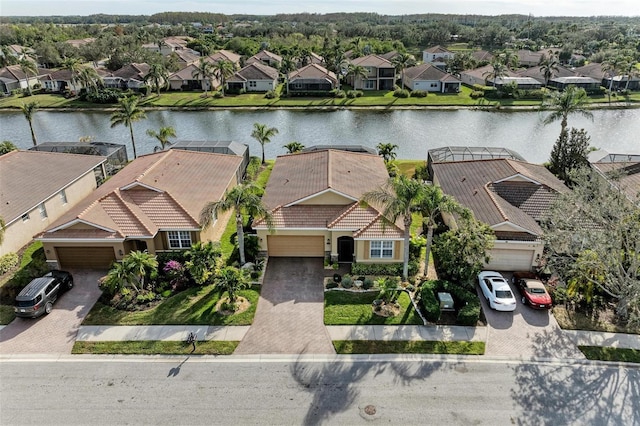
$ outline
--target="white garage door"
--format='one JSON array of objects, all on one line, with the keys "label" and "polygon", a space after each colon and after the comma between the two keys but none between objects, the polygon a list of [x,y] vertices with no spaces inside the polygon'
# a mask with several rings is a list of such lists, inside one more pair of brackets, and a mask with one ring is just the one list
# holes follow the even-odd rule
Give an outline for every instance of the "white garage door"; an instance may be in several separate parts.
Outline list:
[{"label": "white garage door", "polygon": [[533,262],[535,252],[532,250],[497,249],[496,249],[490,251],[491,259],[489,263],[485,265],[485,269],[499,271],[527,271],[531,269]]}]

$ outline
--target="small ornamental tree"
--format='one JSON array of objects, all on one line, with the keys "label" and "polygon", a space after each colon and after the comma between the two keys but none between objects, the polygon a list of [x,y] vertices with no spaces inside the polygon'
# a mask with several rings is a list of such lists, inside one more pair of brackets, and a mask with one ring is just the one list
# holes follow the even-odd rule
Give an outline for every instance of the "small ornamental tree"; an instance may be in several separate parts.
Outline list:
[{"label": "small ornamental tree", "polygon": [[226,291],[228,295],[231,307],[234,307],[237,299],[237,292],[245,288],[249,285],[249,278],[245,270],[230,266],[226,266],[220,270],[215,279],[216,286],[222,291]]},{"label": "small ornamental tree", "polygon": [[187,260],[185,263],[185,267],[197,284],[202,286],[210,283],[213,279],[220,264],[221,256],[221,252],[219,248],[214,246],[212,242],[203,243],[198,240],[186,253]]},{"label": "small ornamental tree", "polygon": [[585,130],[572,128],[570,133],[565,129],[563,129],[551,152],[549,162],[547,168],[560,179],[571,187],[570,172],[581,167],[589,166],[588,157],[590,138]]}]

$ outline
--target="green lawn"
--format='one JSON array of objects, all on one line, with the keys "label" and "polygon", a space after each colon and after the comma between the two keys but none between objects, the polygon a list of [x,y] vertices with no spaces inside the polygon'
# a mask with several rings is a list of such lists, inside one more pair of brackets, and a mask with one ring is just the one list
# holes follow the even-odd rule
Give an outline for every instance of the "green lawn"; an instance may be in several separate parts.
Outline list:
[{"label": "green lawn", "polygon": [[338,354],[398,354],[402,353],[419,354],[445,354],[468,355],[483,355],[485,351],[485,342],[455,341],[450,342],[432,341],[351,341],[333,341],[334,346]]},{"label": "green lawn", "polygon": [[589,360],[597,360],[619,362],[623,362],[640,363],[640,350],[620,348],[585,346],[577,346]]},{"label": "green lawn", "polygon": [[379,295],[374,292],[365,292],[330,291],[325,292],[324,313],[324,321],[326,325],[394,325],[409,324],[422,325],[423,323],[421,319],[415,311],[407,293],[402,290],[398,298],[398,302],[401,306],[400,314],[394,317],[385,318],[374,314],[372,310],[372,303]]},{"label": "green lawn", "polygon": [[0,325],[6,325],[10,323],[15,318],[15,314],[13,306],[7,305],[0,305]]},{"label": "green lawn", "polygon": [[192,353],[192,346],[180,341],[126,341],[84,342],[80,341],[75,343],[71,354],[120,354],[167,355],[231,355],[239,343],[236,341],[201,341],[196,343],[196,350]]},{"label": "green lawn", "polygon": [[247,298],[252,305],[245,312],[228,316],[222,315],[215,311],[215,306],[221,297],[225,297],[226,293],[220,294],[212,284],[208,286],[189,289],[170,297],[157,306],[148,310],[131,312],[118,310],[98,302],[93,308],[85,319],[82,325],[179,325],[183,324],[194,325],[248,325],[252,323],[259,296],[260,287],[254,287],[238,292],[238,295]]},{"label": "green lawn", "polygon": [[553,306],[553,314],[562,329],[573,330],[584,330],[634,334],[640,334],[640,328],[636,327],[622,326],[615,324],[608,320],[595,320],[581,312],[568,310],[561,305]]}]

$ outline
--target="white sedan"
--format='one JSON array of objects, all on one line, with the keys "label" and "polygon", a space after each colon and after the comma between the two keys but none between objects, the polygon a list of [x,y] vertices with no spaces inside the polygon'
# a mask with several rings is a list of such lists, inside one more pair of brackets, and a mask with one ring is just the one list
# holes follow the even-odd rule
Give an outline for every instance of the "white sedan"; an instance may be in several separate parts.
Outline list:
[{"label": "white sedan", "polygon": [[499,311],[514,311],[516,308],[516,300],[508,283],[500,273],[492,271],[481,271],[478,276],[479,284],[483,294],[492,309]]}]

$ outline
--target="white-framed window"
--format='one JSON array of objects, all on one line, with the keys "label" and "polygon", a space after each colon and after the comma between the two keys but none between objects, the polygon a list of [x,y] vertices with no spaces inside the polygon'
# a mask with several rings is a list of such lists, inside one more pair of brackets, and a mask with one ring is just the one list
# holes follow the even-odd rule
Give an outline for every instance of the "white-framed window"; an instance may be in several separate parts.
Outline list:
[{"label": "white-framed window", "polygon": [[41,219],[45,219],[48,217],[45,205],[43,203],[39,205],[39,210]]},{"label": "white-framed window", "polygon": [[61,201],[63,205],[68,203],[68,202],[65,190],[63,190],[65,189],[61,190],[59,194],[60,196]]},{"label": "white-framed window", "polygon": [[191,248],[191,233],[188,231],[168,231],[167,233],[169,245],[170,249]]},{"label": "white-framed window", "polygon": [[394,245],[394,241],[382,240],[375,241],[371,241],[370,246],[370,258],[384,258],[386,259],[393,258]]},{"label": "white-framed window", "polygon": [[367,89],[375,89],[375,85],[376,81],[374,80],[364,80],[364,88]]}]

